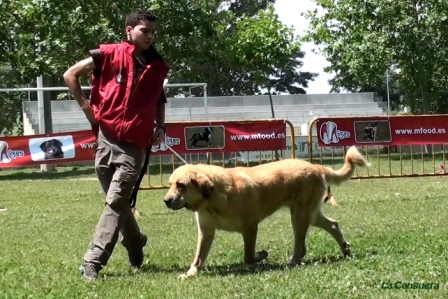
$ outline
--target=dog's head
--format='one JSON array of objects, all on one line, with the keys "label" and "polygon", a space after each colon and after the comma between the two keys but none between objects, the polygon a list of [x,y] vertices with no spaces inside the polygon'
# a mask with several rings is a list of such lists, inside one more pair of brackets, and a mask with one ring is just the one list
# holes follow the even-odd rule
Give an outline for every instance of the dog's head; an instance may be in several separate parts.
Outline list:
[{"label": "dog's head", "polygon": [[62,145],[63,145],[61,141],[56,139],[51,139],[44,142],[40,145],[41,150],[49,154],[54,154],[61,153],[62,151]]},{"label": "dog's head", "polygon": [[366,133],[373,129],[377,129],[375,128],[377,127],[379,123],[377,122],[373,123],[371,123],[367,124],[364,130]]},{"label": "dog's head", "polygon": [[198,165],[183,165],[176,169],[169,178],[169,183],[170,187],[164,199],[164,201],[168,208],[175,210],[184,208],[195,211],[205,202],[211,199],[214,189],[214,185],[208,176],[201,171],[201,167]]},{"label": "dog's head", "polygon": [[373,123],[370,123],[365,126],[364,131],[365,138],[366,140],[370,140],[375,139],[375,138],[377,127],[379,123],[377,122]]}]

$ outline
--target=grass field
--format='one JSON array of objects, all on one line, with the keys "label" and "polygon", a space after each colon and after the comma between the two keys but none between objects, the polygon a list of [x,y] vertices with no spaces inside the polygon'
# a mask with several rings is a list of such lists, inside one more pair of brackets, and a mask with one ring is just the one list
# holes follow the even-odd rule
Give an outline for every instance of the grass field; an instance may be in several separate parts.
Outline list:
[{"label": "grass field", "polygon": [[[6,212],[0,212],[0,298],[251,298],[448,298],[448,269],[447,230],[448,178],[431,177],[419,178],[353,180],[332,189],[339,206],[325,205],[326,214],[338,220],[352,248],[353,258],[342,259],[337,244],[328,234],[315,228],[310,229],[307,241],[307,255],[302,266],[288,269],[285,264],[292,250],[292,232],[288,212],[283,210],[264,221],[259,228],[258,248],[269,251],[269,259],[253,270],[242,267],[243,243],[240,235],[223,232],[218,232],[208,260],[208,267],[194,279],[181,282],[176,277],[187,270],[196,249],[196,226],[191,212],[168,210],[162,201],[166,190],[140,191],[137,207],[142,217],[138,220],[142,230],[148,234],[149,242],[145,249],[144,267],[137,274],[128,270],[126,250],[118,243],[113,255],[96,283],[81,281],[78,268],[92,235],[94,227],[102,210],[103,196],[91,168],[85,167],[73,171],[69,168],[60,168],[58,173],[44,174],[31,171],[0,171],[0,208],[7,208]],[[399,289],[394,287],[420,282],[438,284],[438,289]]]}]

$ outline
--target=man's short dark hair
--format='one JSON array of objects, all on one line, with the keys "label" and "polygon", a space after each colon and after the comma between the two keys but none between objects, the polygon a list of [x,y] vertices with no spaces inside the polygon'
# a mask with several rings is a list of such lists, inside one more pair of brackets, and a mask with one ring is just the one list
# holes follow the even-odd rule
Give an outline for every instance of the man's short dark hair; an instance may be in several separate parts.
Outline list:
[{"label": "man's short dark hair", "polygon": [[128,26],[134,27],[138,25],[142,21],[149,21],[154,22],[156,21],[156,17],[153,11],[152,11],[148,9],[141,9],[136,11],[132,12],[126,16],[126,20],[125,24],[126,28]]}]

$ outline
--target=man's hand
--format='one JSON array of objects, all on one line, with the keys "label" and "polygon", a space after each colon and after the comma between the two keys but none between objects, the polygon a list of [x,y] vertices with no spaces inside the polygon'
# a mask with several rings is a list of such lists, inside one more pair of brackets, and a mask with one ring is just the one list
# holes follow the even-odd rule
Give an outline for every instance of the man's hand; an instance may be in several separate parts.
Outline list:
[{"label": "man's hand", "polygon": [[93,109],[90,104],[86,101],[82,106],[81,108],[84,113],[91,124],[95,125],[99,123],[97,121],[95,118],[95,114],[93,110]]},{"label": "man's hand", "polygon": [[161,143],[165,141],[165,131],[163,128],[157,127],[159,128],[156,128],[154,135],[151,141],[151,145],[153,146],[157,146],[161,144]]}]

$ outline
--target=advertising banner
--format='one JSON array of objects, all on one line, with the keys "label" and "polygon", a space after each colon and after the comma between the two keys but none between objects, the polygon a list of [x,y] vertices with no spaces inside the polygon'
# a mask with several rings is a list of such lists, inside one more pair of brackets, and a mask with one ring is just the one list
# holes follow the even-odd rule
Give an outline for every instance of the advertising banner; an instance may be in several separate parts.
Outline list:
[{"label": "advertising banner", "polygon": [[[166,124],[167,131],[165,140],[168,146],[172,147],[177,153],[182,154],[205,152],[213,153],[216,152],[231,152],[261,150],[270,150],[285,149],[286,145],[286,123],[282,120],[271,120],[267,121],[227,122],[215,122],[211,123],[207,122],[187,123],[172,123]],[[160,154],[171,153],[162,143],[160,146],[151,148],[154,154]]]},{"label": "advertising banner", "polygon": [[[228,122],[166,123],[166,143],[180,154],[197,153],[231,152],[261,150],[269,150],[286,149],[286,123],[282,120],[267,120],[264,121]],[[89,130],[83,131],[26,136],[0,137],[0,168],[17,167],[45,164],[94,160],[95,135]],[[172,154],[163,143],[151,149],[153,155],[163,155]]]},{"label": "advertising banner", "polygon": [[339,146],[362,145],[401,145],[424,144],[440,144],[448,142],[448,124],[446,115],[423,115],[421,116],[361,117],[351,118],[337,118],[319,118],[316,123],[317,127],[318,142],[320,146]]},{"label": "advertising banner", "polygon": [[0,137],[0,168],[19,167],[30,165],[35,165],[68,162],[93,160],[95,137],[91,131],[78,131],[74,132],[49,134],[27,136],[5,137]]}]

